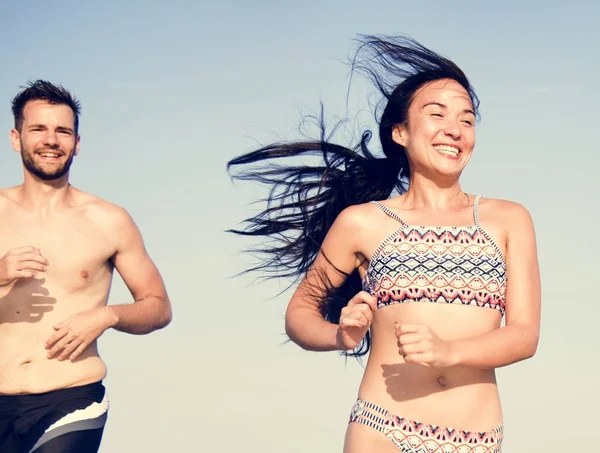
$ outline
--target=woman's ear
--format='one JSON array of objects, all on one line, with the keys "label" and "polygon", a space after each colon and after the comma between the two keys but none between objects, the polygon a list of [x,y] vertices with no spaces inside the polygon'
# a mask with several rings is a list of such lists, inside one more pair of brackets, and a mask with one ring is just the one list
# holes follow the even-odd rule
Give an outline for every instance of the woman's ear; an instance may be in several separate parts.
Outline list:
[{"label": "woman's ear", "polygon": [[395,143],[401,146],[406,147],[406,146],[408,139],[408,132],[406,127],[403,123],[402,125],[395,125],[392,131],[392,138]]}]

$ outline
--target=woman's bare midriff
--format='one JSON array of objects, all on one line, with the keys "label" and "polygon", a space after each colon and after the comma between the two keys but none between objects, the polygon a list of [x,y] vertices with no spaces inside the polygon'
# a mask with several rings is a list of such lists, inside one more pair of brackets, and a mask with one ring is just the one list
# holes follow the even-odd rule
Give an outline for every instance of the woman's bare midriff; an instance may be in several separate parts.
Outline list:
[{"label": "woman's bare midriff", "polygon": [[426,324],[443,340],[452,340],[479,336],[500,327],[501,314],[494,309],[457,305],[448,305],[426,302],[413,302],[388,306],[377,310],[371,327],[372,337],[372,347],[359,391],[359,398],[378,405],[403,418],[429,424],[471,431],[488,431],[502,425],[502,412],[494,369],[477,369],[460,366],[438,368],[412,363],[406,363],[398,351],[394,323],[407,324]]}]

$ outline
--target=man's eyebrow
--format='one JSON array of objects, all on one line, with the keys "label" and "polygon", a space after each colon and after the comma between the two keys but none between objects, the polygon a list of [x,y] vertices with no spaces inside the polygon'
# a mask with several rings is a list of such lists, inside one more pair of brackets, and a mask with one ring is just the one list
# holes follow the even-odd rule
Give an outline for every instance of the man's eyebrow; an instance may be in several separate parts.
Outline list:
[{"label": "man's eyebrow", "polygon": [[[57,129],[55,130],[62,131],[66,131],[72,133],[74,133],[74,129],[66,126],[59,126],[55,128]],[[32,129],[37,128],[47,129],[47,126],[43,124],[32,124],[28,126],[28,129]]]}]

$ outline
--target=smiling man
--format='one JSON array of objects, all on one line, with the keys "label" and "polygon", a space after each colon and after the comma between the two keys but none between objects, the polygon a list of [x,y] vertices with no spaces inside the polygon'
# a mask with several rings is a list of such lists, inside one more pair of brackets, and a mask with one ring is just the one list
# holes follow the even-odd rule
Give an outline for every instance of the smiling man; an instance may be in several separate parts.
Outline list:
[{"label": "smiling man", "polygon": [[[171,306],[161,275],[146,251],[140,232],[127,212],[121,208],[77,189],[69,184],[70,167],[80,148],[79,123],[80,103],[63,87],[40,80],[31,83],[14,98],[12,105],[15,123],[10,135],[13,149],[21,155],[24,177],[22,185],[0,190],[0,453],[98,452],[107,418],[109,403],[103,382],[107,369],[97,350],[97,339],[109,328],[132,334],[146,334],[166,326],[171,320]],[[106,305],[114,269],[120,274],[133,296],[134,304]]]}]

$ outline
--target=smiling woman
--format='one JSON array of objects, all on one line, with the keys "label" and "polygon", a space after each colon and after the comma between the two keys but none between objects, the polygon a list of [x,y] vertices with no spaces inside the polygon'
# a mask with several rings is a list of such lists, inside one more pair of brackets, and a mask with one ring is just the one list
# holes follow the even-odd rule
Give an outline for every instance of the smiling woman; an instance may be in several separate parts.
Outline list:
[{"label": "smiling woman", "polygon": [[[286,332],[302,348],[315,351],[339,350],[348,355],[370,355],[351,414],[344,446],[345,453],[371,452],[424,452],[499,453],[502,447],[503,418],[494,369],[531,357],[536,352],[540,320],[540,287],[535,235],[528,211],[516,203],[468,194],[461,189],[460,177],[474,150],[479,101],[467,77],[457,65],[407,37],[361,36],[359,48],[352,62],[353,69],[368,76],[383,95],[384,105],[379,121],[379,137],[384,157],[379,159],[369,149],[370,131],[351,149],[331,142],[322,120],[320,139],[269,145],[228,162],[230,170],[240,169],[235,178],[260,182],[271,186],[264,211],[247,220],[246,228],[233,233],[270,239],[266,246],[251,250],[265,259],[250,271],[264,271],[267,277],[300,279],[286,311]],[[320,163],[308,165],[285,160],[308,156],[321,159]]]}]

